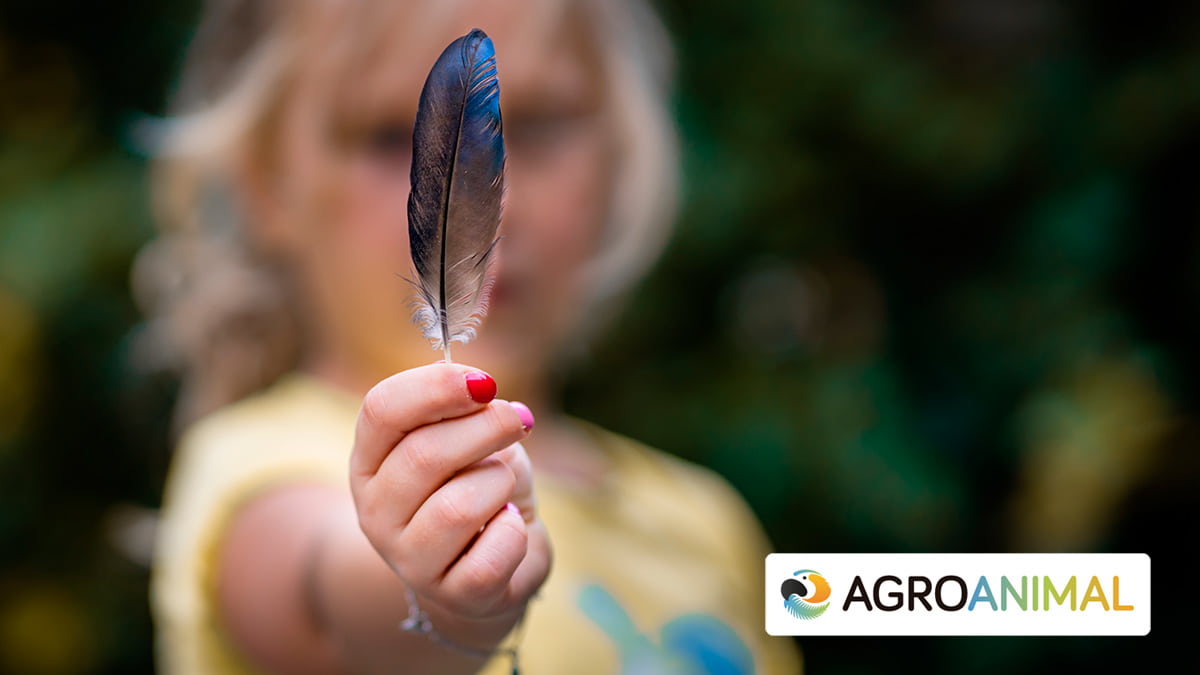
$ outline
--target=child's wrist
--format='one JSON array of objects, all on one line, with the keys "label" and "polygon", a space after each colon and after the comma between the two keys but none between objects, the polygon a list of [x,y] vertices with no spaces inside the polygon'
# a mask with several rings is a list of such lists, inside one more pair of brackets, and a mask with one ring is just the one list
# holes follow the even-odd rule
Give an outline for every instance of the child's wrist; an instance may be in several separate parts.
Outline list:
[{"label": "child's wrist", "polygon": [[505,638],[512,633],[526,610],[524,605],[504,614],[483,618],[468,617],[450,611],[424,599],[420,599],[420,608],[441,642],[460,647],[467,651],[482,654],[490,654],[504,646]]}]

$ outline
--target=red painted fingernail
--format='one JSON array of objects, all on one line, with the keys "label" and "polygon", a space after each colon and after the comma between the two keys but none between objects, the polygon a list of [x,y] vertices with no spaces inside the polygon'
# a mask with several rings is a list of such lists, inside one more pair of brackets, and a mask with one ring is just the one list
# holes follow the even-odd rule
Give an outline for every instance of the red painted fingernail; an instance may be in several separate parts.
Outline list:
[{"label": "red painted fingernail", "polygon": [[497,391],[497,387],[493,378],[489,375],[481,371],[473,371],[465,375],[466,382],[470,397],[475,401],[479,403],[487,403],[495,398]]},{"label": "red painted fingernail", "polygon": [[529,431],[534,427],[535,421],[534,417],[530,409],[525,404],[515,401],[510,401],[510,405],[515,409],[522,423],[524,430]]},{"label": "red painted fingernail", "polygon": [[522,516],[519,507],[512,502],[507,502],[504,507],[509,511],[518,516]]}]

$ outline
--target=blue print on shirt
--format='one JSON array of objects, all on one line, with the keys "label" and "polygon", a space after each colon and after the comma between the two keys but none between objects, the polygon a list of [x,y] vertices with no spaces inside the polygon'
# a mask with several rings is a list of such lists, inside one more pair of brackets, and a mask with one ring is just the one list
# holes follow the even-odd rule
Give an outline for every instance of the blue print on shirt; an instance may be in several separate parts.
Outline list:
[{"label": "blue print on shirt", "polygon": [[620,656],[622,675],[666,674],[671,675],[749,675],[755,672],[751,652],[729,626],[712,616],[700,614],[688,614],[677,617],[661,627],[658,645],[639,631],[628,614],[608,591],[597,585],[589,585],[581,589],[576,601],[582,612],[613,640]]}]

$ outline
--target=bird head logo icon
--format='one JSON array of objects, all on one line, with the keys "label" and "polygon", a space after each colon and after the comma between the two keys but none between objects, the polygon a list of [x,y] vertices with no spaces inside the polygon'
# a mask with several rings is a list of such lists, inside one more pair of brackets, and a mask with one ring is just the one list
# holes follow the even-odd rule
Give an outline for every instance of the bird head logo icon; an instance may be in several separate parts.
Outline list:
[{"label": "bird head logo icon", "polygon": [[797,618],[807,620],[813,619],[824,613],[828,607],[831,590],[830,586],[824,577],[815,570],[798,570],[781,584],[781,594],[784,599],[784,606],[791,615]]}]

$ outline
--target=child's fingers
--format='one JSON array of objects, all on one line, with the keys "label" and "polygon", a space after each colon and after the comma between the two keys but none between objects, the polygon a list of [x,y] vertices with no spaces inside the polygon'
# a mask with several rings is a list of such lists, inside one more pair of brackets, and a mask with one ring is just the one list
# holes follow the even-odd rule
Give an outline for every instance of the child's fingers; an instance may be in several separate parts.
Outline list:
[{"label": "child's fingers", "polygon": [[419,428],[408,434],[384,460],[375,475],[357,488],[360,513],[371,514],[377,528],[405,528],[420,506],[455,474],[523,438],[527,435],[519,416],[506,401],[494,401],[479,412]]},{"label": "child's fingers", "polygon": [[[396,374],[382,381],[370,390],[364,398],[356,426],[355,450],[351,462],[351,473],[357,479],[368,477],[374,473],[392,448],[409,432],[421,426],[479,411],[492,397],[487,397],[481,402],[475,400],[468,385],[467,374],[480,372],[468,366],[450,363],[436,363]],[[494,396],[494,384],[490,395]]]},{"label": "child's fingers", "polygon": [[422,589],[435,585],[479,533],[481,528],[500,511],[504,510],[515,480],[511,470],[500,460],[488,458],[468,468],[441,487],[423,503],[408,525],[396,536],[394,559],[408,583]]},{"label": "child's fingers", "polygon": [[513,470],[516,480],[510,500],[517,506],[526,522],[532,522],[536,517],[536,503],[533,486],[533,476],[531,462],[522,444],[515,443],[497,452],[492,456],[504,462]]},{"label": "child's fingers", "polygon": [[487,524],[469,548],[448,570],[439,585],[438,596],[443,605],[460,614],[471,617],[486,616],[498,606],[508,604],[510,583],[514,574],[527,556],[529,539],[527,525],[521,516],[503,507]]},{"label": "child's fingers", "polygon": [[527,536],[527,553],[510,579],[506,593],[502,603],[508,605],[516,605],[524,602],[540,588],[548,575],[552,559],[552,551],[548,535],[541,520],[531,520],[526,516],[525,521]]}]

